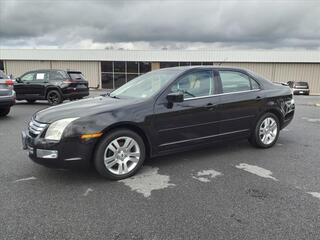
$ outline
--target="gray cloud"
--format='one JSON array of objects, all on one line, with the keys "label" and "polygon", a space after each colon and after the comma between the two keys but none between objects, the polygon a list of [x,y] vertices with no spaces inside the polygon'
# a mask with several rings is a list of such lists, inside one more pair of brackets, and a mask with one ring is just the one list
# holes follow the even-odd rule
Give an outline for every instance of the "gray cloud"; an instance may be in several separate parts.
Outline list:
[{"label": "gray cloud", "polygon": [[229,1],[161,0],[138,1],[86,0],[57,0],[53,1],[43,0],[0,0],[0,47],[74,47],[103,47],[110,46],[130,48],[198,48],[221,47],[256,48],[320,48],[320,5],[318,1],[306,0],[276,1],[263,0]]}]

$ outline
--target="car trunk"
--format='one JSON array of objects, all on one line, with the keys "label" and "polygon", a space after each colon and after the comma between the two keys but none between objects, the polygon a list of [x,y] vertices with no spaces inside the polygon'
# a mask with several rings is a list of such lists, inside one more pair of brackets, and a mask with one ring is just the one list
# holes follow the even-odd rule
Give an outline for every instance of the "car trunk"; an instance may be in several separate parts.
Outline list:
[{"label": "car trunk", "polygon": [[12,90],[10,86],[4,81],[6,80],[1,80],[0,78],[0,97],[9,96],[13,95],[12,94]]}]

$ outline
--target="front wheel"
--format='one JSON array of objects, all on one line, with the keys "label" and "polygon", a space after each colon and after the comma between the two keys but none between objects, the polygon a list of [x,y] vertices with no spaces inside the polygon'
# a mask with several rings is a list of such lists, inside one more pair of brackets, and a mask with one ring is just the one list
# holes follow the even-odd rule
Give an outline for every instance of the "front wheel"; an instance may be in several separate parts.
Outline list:
[{"label": "front wheel", "polygon": [[98,146],[95,153],[94,164],[97,170],[102,176],[111,180],[118,180],[122,179],[127,178],[133,175],[141,168],[146,156],[145,144],[140,136],[134,132],[126,129],[120,129],[111,132],[106,135],[101,141]]},{"label": "front wheel", "polygon": [[10,111],[10,107],[8,108],[0,109],[0,117],[3,117],[8,115]]},{"label": "front wheel", "polygon": [[257,122],[254,131],[251,136],[249,140],[252,145],[256,147],[263,148],[269,148],[273,146],[276,142],[279,136],[280,127],[279,120],[275,114],[271,113],[265,113]]}]

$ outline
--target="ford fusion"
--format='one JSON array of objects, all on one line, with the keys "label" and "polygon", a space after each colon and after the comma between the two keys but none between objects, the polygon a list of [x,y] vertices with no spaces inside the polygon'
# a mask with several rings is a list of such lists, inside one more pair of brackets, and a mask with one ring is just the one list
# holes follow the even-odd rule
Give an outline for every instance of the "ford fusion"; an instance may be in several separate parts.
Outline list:
[{"label": "ford fusion", "polygon": [[74,165],[88,166],[92,163],[101,175],[109,179],[116,180],[129,177],[136,173],[142,166],[145,159],[152,157],[205,146],[220,141],[227,141],[233,139],[247,138],[252,145],[261,148],[269,148],[275,144],[279,136],[280,130],[287,126],[293,118],[295,105],[290,87],[273,83],[247,70],[235,68],[209,67],[181,67],[156,70],[137,77],[111,93],[101,96],[55,106],[38,112],[32,117],[27,130],[22,132],[23,147],[28,150],[29,157],[35,162],[46,166],[63,168]]}]

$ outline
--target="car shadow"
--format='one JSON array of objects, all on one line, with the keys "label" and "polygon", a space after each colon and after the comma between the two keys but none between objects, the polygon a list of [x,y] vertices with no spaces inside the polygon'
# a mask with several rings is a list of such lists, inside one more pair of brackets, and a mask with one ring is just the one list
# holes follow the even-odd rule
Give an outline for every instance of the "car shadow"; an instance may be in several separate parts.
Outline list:
[{"label": "car shadow", "polygon": [[[234,141],[217,143],[211,146],[207,147],[200,148],[196,150],[189,151],[167,155],[150,159],[146,159],[144,166],[150,166],[159,168],[161,171],[161,168],[173,168],[184,163],[193,163],[198,165],[200,160],[200,162],[205,162],[209,159],[207,158],[219,160],[218,156],[227,154],[231,151],[245,151],[249,149],[253,149],[246,140],[241,141]],[[96,184],[110,182],[115,182],[106,179],[100,176],[93,166],[87,169],[79,168],[57,169],[51,169],[42,167],[41,171],[41,175],[45,176],[47,180],[60,182],[64,184],[72,184],[83,183]]]}]

